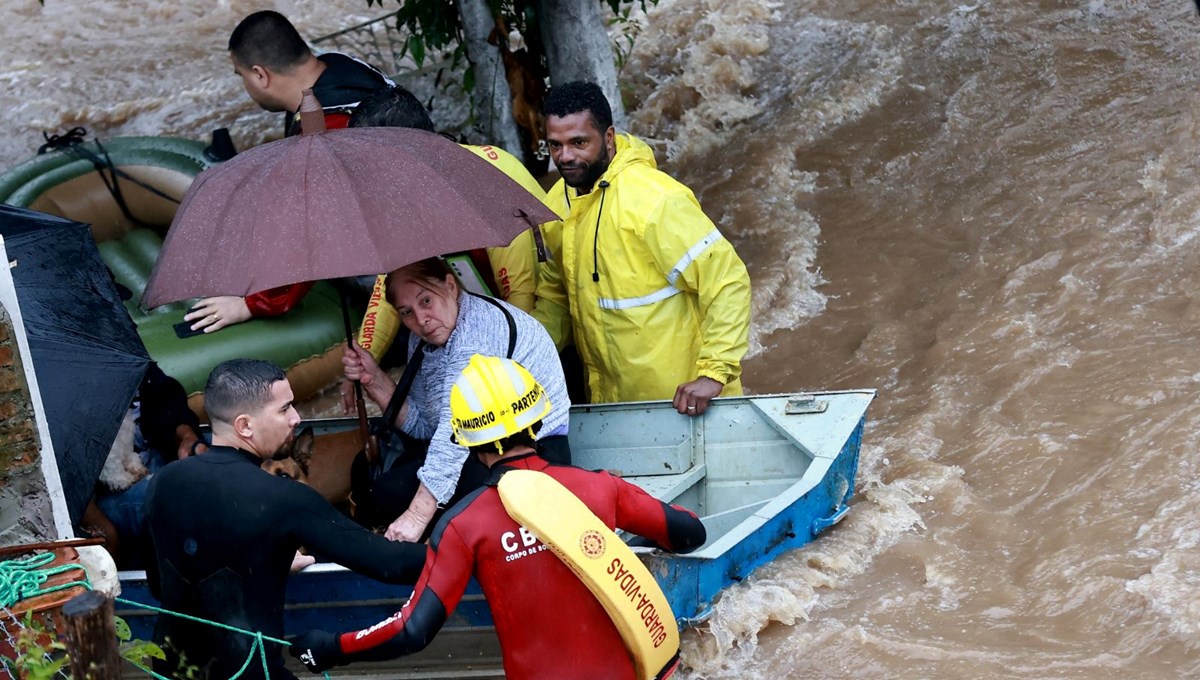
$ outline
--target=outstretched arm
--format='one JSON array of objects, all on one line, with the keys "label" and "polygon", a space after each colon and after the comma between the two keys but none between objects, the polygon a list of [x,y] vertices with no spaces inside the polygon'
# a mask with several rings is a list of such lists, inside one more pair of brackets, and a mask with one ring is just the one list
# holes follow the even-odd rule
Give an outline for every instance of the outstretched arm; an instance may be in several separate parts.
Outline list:
[{"label": "outstretched arm", "polygon": [[289,651],[314,673],[357,661],[385,660],[414,653],[426,647],[441,628],[462,597],[473,570],[473,554],[452,526],[447,525],[443,534],[432,541],[429,547],[424,569],[411,597],[401,610],[391,617],[363,630],[334,634],[318,630],[309,631],[295,639]]},{"label": "outstretched arm", "polygon": [[351,570],[386,583],[411,584],[417,580],[424,565],[425,549],[423,545],[405,542],[394,542],[367,530],[340,513],[313,489],[297,484],[295,490],[289,494],[290,509],[282,515],[288,518],[288,529],[298,542],[315,554],[338,563]]},{"label": "outstretched arm", "polygon": [[702,546],[706,540],[706,530],[700,519],[691,511],[680,506],[670,505],[656,499],[639,487],[607,473],[597,473],[607,475],[616,487],[617,501],[616,526],[621,529],[649,539],[658,547],[678,553],[690,552]]}]

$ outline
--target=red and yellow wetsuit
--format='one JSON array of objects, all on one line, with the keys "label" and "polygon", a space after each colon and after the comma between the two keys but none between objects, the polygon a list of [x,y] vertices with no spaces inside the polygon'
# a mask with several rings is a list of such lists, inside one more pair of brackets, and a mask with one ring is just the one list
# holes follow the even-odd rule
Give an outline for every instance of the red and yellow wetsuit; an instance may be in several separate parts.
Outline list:
[{"label": "red and yellow wetsuit", "polygon": [[490,483],[449,510],[435,530],[428,546],[425,566],[412,598],[393,616],[369,628],[333,636],[314,630],[298,639],[297,653],[310,653],[316,666],[340,665],[357,661],[380,660],[417,652],[427,646],[459,602],[472,575],[479,581],[491,609],[502,649],[505,674],[510,679],[551,678],[558,680],[633,680],[635,669],[620,635],[598,600],[558,557],[507,514],[495,487],[506,468],[539,469],[563,484],[610,528],[619,528],[648,538],[664,548],[682,552],[698,548],[705,540],[704,526],[691,511],[659,502],[638,487],[607,473],[553,465],[531,453],[496,465]]}]

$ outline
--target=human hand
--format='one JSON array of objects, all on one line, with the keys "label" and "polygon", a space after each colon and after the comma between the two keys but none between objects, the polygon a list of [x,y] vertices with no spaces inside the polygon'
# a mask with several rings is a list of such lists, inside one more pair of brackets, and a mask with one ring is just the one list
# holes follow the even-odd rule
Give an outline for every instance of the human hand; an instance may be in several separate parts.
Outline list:
[{"label": "human hand", "polygon": [[342,663],[343,655],[337,635],[321,630],[314,629],[306,632],[292,639],[288,650],[291,656],[300,660],[308,670],[314,673],[320,673]]},{"label": "human hand", "polygon": [[673,405],[680,414],[691,416],[702,415],[707,409],[711,399],[720,395],[724,385],[714,379],[702,376],[692,381],[678,386],[673,401]]},{"label": "human hand", "polygon": [[356,408],[356,400],[353,380],[343,379],[340,384],[339,388],[339,392],[344,413],[349,415],[355,412]]},{"label": "human hand", "polygon": [[210,333],[231,325],[241,323],[250,319],[251,314],[245,302],[244,298],[236,296],[220,296],[201,299],[184,317],[185,321],[193,322],[191,326],[191,330],[202,330],[206,333]]},{"label": "human hand", "polygon": [[388,526],[384,536],[393,541],[399,541],[418,542],[437,509],[437,501],[422,482],[407,510]]},{"label": "human hand", "polygon": [[423,519],[410,509],[403,513],[387,527],[384,535],[388,540],[395,541],[418,542],[428,523],[428,519]]},{"label": "human hand", "polygon": [[192,455],[202,453],[207,450],[208,446],[188,425],[180,425],[176,430],[177,438],[179,442],[177,449],[177,459],[182,460]]},{"label": "human hand", "polygon": [[366,388],[379,381],[380,376],[385,376],[384,371],[380,368],[370,352],[364,349],[355,341],[344,348],[342,361],[345,376],[348,381],[358,381]]},{"label": "human hand", "polygon": [[315,563],[315,557],[303,553],[299,550],[297,550],[293,558],[290,569],[290,573],[296,573]]}]

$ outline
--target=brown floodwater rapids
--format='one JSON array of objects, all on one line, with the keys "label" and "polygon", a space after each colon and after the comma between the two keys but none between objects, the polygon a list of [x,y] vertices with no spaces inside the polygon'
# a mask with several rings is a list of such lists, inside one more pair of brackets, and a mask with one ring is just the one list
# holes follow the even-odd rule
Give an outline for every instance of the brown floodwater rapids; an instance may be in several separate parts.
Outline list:
[{"label": "brown floodwater rapids", "polygon": [[[755,287],[745,383],[755,393],[871,387],[880,391],[869,415],[855,500],[846,520],[811,545],[783,556],[722,597],[710,622],[683,636],[687,678],[1171,678],[1200,676],[1200,357],[1199,145],[1200,25],[1193,2],[1157,0],[990,1],[664,0],[650,14],[623,77],[630,93],[633,131],[655,144],[664,169],[688,184],[748,264]],[[227,32],[245,12],[272,6],[292,16],[306,35],[318,35],[373,15],[362,1],[172,3],[112,0],[81,4],[8,0],[2,7],[0,162],[9,166],[33,152],[40,132],[82,123],[103,134],[171,134],[202,138],[212,126],[229,125],[243,146],[278,130],[278,116],[255,111],[225,61]]]}]

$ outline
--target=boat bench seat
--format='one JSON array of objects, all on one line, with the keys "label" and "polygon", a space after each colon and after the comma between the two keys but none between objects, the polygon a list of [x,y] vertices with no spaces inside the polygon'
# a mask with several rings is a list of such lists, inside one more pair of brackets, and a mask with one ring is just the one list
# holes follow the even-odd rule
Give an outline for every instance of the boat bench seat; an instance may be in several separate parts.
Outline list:
[{"label": "boat bench seat", "polygon": [[623,479],[640,487],[656,499],[666,502],[670,502],[677,498],[685,491],[693,486],[706,476],[706,466],[702,464],[693,467],[686,472],[673,474],[630,476]]}]

